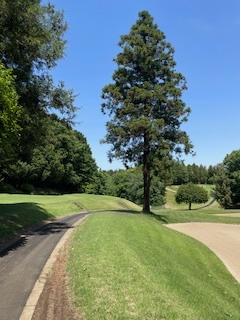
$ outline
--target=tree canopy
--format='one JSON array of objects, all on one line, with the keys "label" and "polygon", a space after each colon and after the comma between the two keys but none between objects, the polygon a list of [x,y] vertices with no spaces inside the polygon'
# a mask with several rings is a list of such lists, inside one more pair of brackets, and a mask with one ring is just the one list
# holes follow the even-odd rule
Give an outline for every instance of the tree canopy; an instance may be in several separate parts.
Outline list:
[{"label": "tree canopy", "polygon": [[105,101],[102,105],[102,113],[109,113],[110,119],[107,123],[107,134],[103,142],[111,144],[109,155],[110,162],[113,158],[121,159],[126,166],[130,164],[143,165],[144,196],[143,207],[144,212],[150,212],[150,193],[151,173],[157,160],[161,160],[173,153],[179,154],[183,152],[188,153],[192,150],[192,145],[186,132],[180,129],[181,124],[187,120],[190,110],[182,100],[182,91],[186,89],[186,81],[183,75],[175,71],[174,50],[170,43],[166,41],[164,33],[159,30],[152,17],[146,10],[139,13],[139,18],[133,26],[128,34],[122,36],[119,45],[122,50],[114,60],[118,64],[113,76],[113,83],[106,85],[102,90],[102,97]]},{"label": "tree canopy", "polygon": [[223,163],[219,165],[219,169],[216,174],[214,179],[215,185],[215,197],[222,207],[226,208],[229,207],[236,207],[240,205],[240,150],[234,150],[224,158]]},{"label": "tree canopy", "polygon": [[18,103],[18,97],[15,86],[15,81],[11,70],[6,68],[0,61],[0,165],[9,164],[14,154],[14,148],[16,145],[16,141],[19,140],[19,137],[21,129],[19,122],[21,118],[22,110]]},{"label": "tree canopy", "polygon": [[189,206],[189,210],[191,210],[191,207],[192,203],[206,203],[208,200],[208,192],[203,187],[196,185],[192,183],[187,183],[189,184],[179,186],[175,198],[176,202],[180,204],[181,203],[187,203]]},{"label": "tree canopy", "polygon": [[[10,162],[5,159],[0,163],[0,169],[5,182],[18,186],[22,184],[31,183],[38,185],[48,185],[58,187],[72,191],[84,191],[87,184],[92,181],[93,174],[97,171],[97,167],[86,139],[81,133],[72,129],[73,120],[77,109],[74,105],[75,95],[71,89],[66,89],[63,80],[56,85],[50,71],[57,65],[58,60],[64,58],[66,42],[64,36],[68,26],[64,19],[63,12],[55,9],[52,3],[44,4],[38,0],[0,0],[1,11],[0,22],[0,59],[2,63],[0,71],[0,107],[1,141],[11,141],[14,136],[14,159],[12,152]],[[21,104],[21,118],[19,114],[20,106]],[[19,135],[19,128],[23,128]]]}]

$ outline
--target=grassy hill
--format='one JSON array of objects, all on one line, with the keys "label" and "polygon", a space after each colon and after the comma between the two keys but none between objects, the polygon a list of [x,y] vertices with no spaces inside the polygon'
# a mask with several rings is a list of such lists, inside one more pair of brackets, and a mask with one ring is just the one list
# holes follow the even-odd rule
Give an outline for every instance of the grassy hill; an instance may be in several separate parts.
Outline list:
[{"label": "grassy hill", "polygon": [[164,227],[161,222],[153,217],[142,214],[129,214],[125,212],[106,212],[92,215],[75,231],[69,256],[68,273],[75,306],[80,310],[83,319],[168,319],[204,320],[239,319],[239,302],[240,286],[217,257],[203,245],[191,238]]}]

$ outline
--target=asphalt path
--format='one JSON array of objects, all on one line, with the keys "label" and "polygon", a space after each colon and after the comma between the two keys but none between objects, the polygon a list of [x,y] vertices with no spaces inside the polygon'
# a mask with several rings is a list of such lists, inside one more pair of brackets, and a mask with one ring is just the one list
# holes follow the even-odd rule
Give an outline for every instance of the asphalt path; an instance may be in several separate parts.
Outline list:
[{"label": "asphalt path", "polygon": [[52,222],[44,225],[30,232],[23,234],[9,247],[0,252],[0,320],[18,320],[20,317],[30,294],[43,268],[55,247],[66,231],[77,221],[85,217],[89,213],[77,213]]}]

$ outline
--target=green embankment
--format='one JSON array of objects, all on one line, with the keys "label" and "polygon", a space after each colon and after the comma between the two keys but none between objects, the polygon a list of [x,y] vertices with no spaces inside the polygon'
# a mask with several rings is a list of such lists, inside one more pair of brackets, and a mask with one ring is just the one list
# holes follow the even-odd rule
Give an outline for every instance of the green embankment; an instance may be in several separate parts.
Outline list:
[{"label": "green embankment", "polygon": [[240,286],[216,256],[202,244],[190,238],[165,227],[156,218],[142,214],[113,213],[109,212],[91,215],[74,233],[69,256],[68,271],[73,298],[75,304],[84,319],[92,320],[97,319],[168,319],[205,320],[238,319],[240,310],[239,300]]}]

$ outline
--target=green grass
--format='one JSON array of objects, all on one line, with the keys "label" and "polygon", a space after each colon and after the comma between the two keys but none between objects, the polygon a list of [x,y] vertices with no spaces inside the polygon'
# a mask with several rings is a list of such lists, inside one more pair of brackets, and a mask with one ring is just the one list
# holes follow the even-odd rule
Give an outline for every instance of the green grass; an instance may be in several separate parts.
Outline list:
[{"label": "green grass", "polygon": [[162,226],[167,223],[196,221],[201,222],[240,223],[240,218],[222,217],[216,216],[215,213],[240,212],[220,209],[216,204],[201,208],[199,206],[190,211],[185,207],[178,206],[172,196],[173,192],[167,190],[167,196],[169,208],[153,208],[153,215],[145,215],[140,213],[141,207],[123,199],[106,196],[100,196],[81,194],[43,196],[39,195],[0,195],[0,238],[17,232],[21,229],[48,219],[54,219],[64,215],[87,210],[96,211],[75,229],[69,254],[68,271],[73,298],[78,309],[81,319],[129,319],[204,320],[239,319],[240,310],[239,301],[240,287],[219,259],[201,243],[193,239]]},{"label": "green grass", "polygon": [[[212,202],[213,198],[210,197],[208,203],[204,204],[192,204],[192,210],[188,210],[188,204],[177,204],[175,200],[175,194],[179,186],[169,186],[166,191],[166,203],[164,208],[152,208],[152,212],[156,215],[159,220],[167,224],[170,223],[200,222],[214,222],[221,223],[240,224],[240,217],[220,217],[215,214],[240,213],[239,209],[234,210],[232,209],[227,210],[220,207],[216,201]],[[214,186],[208,185],[201,185],[210,193],[213,187]]]},{"label": "green grass", "polygon": [[[179,187],[174,185],[172,186],[167,187],[166,192],[166,203],[165,207],[166,209],[170,209],[179,210],[188,209],[188,204],[183,203],[179,204],[176,203],[175,198],[176,193],[178,188]],[[211,208],[218,209],[219,207],[218,203],[216,201],[213,203],[212,204],[213,199],[211,196],[211,192],[214,186],[212,185],[207,185],[203,184],[205,185],[198,185],[204,187],[208,192],[209,196],[209,200],[207,203],[201,204],[192,204],[192,209],[195,209],[204,208],[208,209],[208,207],[211,203]]]},{"label": "green grass", "polygon": [[110,213],[97,213],[91,216],[75,231],[69,256],[68,271],[70,278],[71,289],[74,294],[74,300],[82,319],[131,319],[204,320],[239,319],[240,307],[239,303],[240,287],[236,280],[232,277],[218,258],[202,244],[191,238],[164,227],[160,222],[152,217],[141,214]]},{"label": "green grass", "polygon": [[0,194],[0,238],[15,234],[21,230],[28,227],[42,222],[46,220],[51,220],[66,215],[87,210],[118,210],[122,209],[135,210],[141,210],[138,206],[126,200],[107,196],[97,196],[85,194],[48,195],[25,195],[15,194],[11,195],[7,194]]}]

